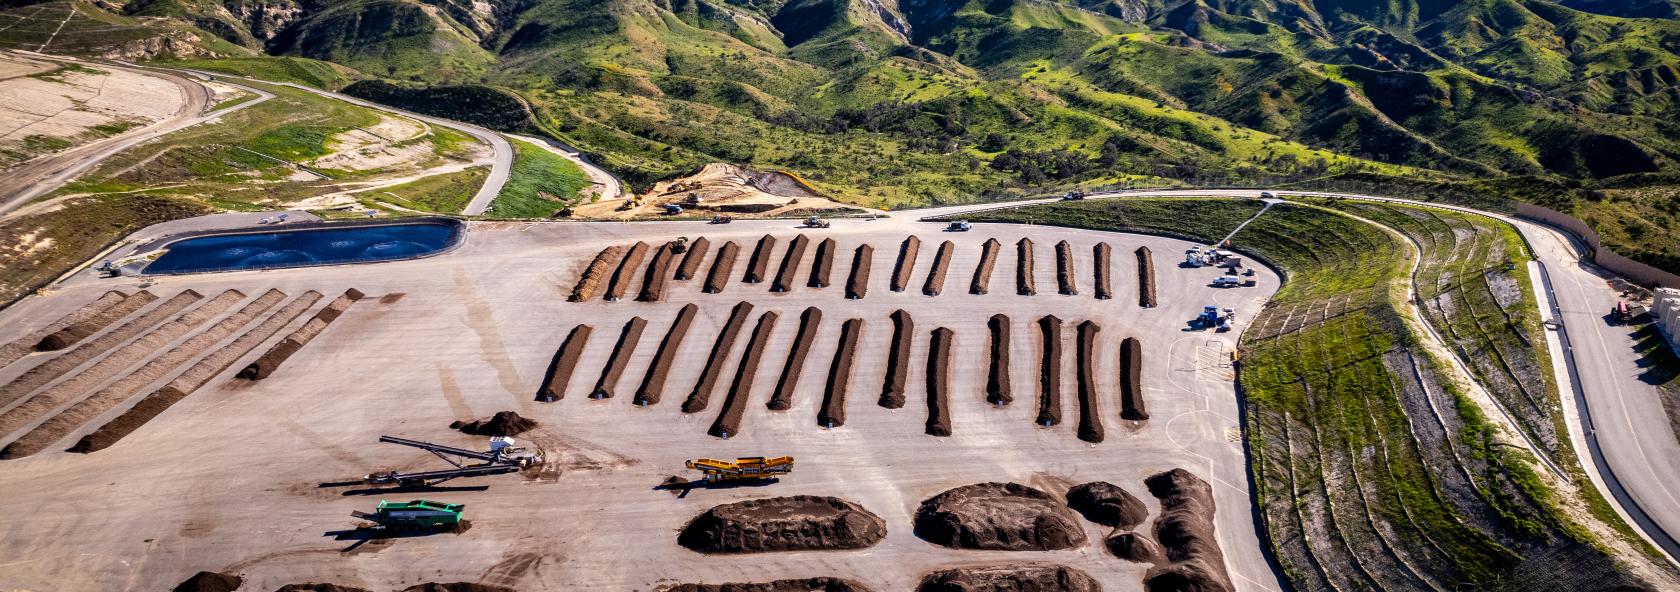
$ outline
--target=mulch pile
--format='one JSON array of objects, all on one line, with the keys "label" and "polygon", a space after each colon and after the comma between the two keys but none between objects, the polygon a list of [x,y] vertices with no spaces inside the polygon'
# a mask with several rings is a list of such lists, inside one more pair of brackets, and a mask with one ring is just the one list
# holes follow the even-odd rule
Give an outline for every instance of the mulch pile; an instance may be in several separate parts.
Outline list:
[{"label": "mulch pile", "polygon": [[1036,294],[1036,286],[1034,274],[1035,258],[1033,248],[1034,244],[1030,239],[1022,238],[1017,244],[1018,257],[1017,276],[1017,294],[1030,296]]},{"label": "mulch pile", "polygon": [[989,290],[989,285],[1001,245],[995,238],[989,238],[982,244],[982,253],[971,282],[970,293],[977,295],[987,294]]},{"label": "mulch pile", "polygon": [[830,577],[814,577],[816,578],[778,580],[766,582],[711,584],[681,584],[660,590],[660,592],[870,592],[869,588],[855,581]]},{"label": "mulch pile", "polygon": [[1086,535],[1076,516],[1055,497],[1045,492],[1021,484],[992,482],[963,486],[946,491],[922,502],[914,517],[914,534],[928,542],[954,548],[1017,551],[1044,551],[1074,548],[1086,543]]},{"label": "mulch pile", "polygon": [[803,371],[806,359],[813,344],[822,319],[822,311],[815,307],[808,307],[802,313],[798,332],[781,371],[777,384],[767,407],[772,410],[785,411],[791,407],[792,399]]},{"label": "mulch pile", "polygon": [[749,260],[747,269],[742,279],[743,283],[753,284],[763,282],[768,269],[769,260],[776,243],[776,239],[772,235],[766,234],[759,239]]},{"label": "mulch pile", "polygon": [[906,386],[914,329],[913,320],[908,312],[900,309],[891,314],[894,329],[887,360],[886,372],[878,405],[890,409],[900,409],[906,404]]},{"label": "mulch pile", "polygon": [[1169,563],[1151,568],[1145,575],[1145,588],[1151,592],[1163,592],[1189,590],[1208,592],[1228,592],[1233,589],[1224,566],[1223,555],[1216,538],[1214,523],[1215,505],[1211,485],[1181,468],[1150,476],[1145,483],[1151,493],[1160,500],[1162,511],[1154,522],[1155,540],[1159,542]]},{"label": "mulch pile", "polygon": [[592,333],[592,326],[580,324],[574,327],[558,349],[547,370],[543,383],[536,400],[544,402],[554,402],[564,397],[566,387],[571,377]]},{"label": "mulch pile", "polygon": [[1057,426],[1062,420],[1061,402],[1062,320],[1053,315],[1048,315],[1038,320],[1042,341],[1042,352],[1040,368],[1040,385],[1038,413],[1035,422],[1041,426]]},{"label": "mulch pile", "polygon": [[1112,246],[1105,242],[1099,242],[1093,248],[1093,265],[1095,297],[1100,300],[1112,299],[1112,291],[1110,274]]},{"label": "mulch pile", "polygon": [[639,343],[647,323],[644,318],[637,316],[627,321],[597,382],[591,392],[590,397],[594,399],[603,399],[613,397],[622,376]]},{"label": "mulch pile", "polygon": [[672,363],[697,313],[697,305],[690,303],[680,309],[674,321],[661,343],[633,399],[633,403],[641,406],[657,404],[662,397],[665,383],[668,378]]},{"label": "mulch pile", "polygon": [[928,296],[938,296],[942,291],[954,251],[954,244],[948,240],[941,243],[936,253],[933,265],[924,284],[923,293]]},{"label": "mulch pile", "polygon": [[862,244],[855,250],[851,269],[846,288],[846,299],[863,299],[867,294],[869,277],[871,269],[873,254],[873,247],[867,244]]},{"label": "mulch pile", "polygon": [[270,375],[293,355],[307,345],[354,304],[363,298],[365,294],[353,288],[347,290],[322,309],[310,320],[269,349],[266,353],[240,371],[236,377],[249,380],[261,380]]},{"label": "mulch pile", "polygon": [[608,280],[608,271],[616,265],[625,253],[627,247],[620,245],[612,245],[600,251],[585,269],[568,299],[572,302],[582,302],[591,299],[599,290],[602,283]]},{"label": "mulch pile", "polygon": [[523,417],[513,411],[500,411],[489,418],[475,420],[470,422],[458,421],[452,422],[449,427],[470,435],[496,437],[511,437],[538,427],[538,422]]},{"label": "mulch pile", "polygon": [[760,317],[753,331],[726,396],[725,400],[718,416],[708,431],[710,436],[726,438],[739,434],[740,426],[763,354],[770,335],[779,319],[779,314],[773,311],[766,311]]},{"label": "mulch pile", "polygon": [[240,576],[206,571],[201,571],[174,587],[173,592],[233,592],[244,582]]},{"label": "mulch pile", "polygon": [[644,242],[639,241],[632,245],[619,264],[608,284],[608,288],[603,298],[607,301],[617,301],[624,297],[650,247]]},{"label": "mulch pile", "polygon": [[658,302],[665,298],[667,280],[671,277],[670,268],[677,257],[677,243],[673,241],[662,244],[655,254],[645,273],[642,287],[636,299],[642,302]]},{"label": "mulch pile", "polygon": [[677,541],[686,548],[705,553],[744,553],[778,551],[860,549],[874,545],[886,535],[886,524],[884,520],[856,503],[834,497],[802,495],[751,500],[719,505],[694,518],[680,533]]},{"label": "mulch pile", "polygon": [[846,419],[845,404],[847,389],[855,360],[855,355],[863,324],[862,319],[855,318],[844,321],[836,353],[830,367],[823,401],[817,417],[818,425],[826,427],[838,427],[844,425]]},{"label": "mulch pile", "polygon": [[500,586],[466,582],[440,583],[428,582],[405,588],[399,592],[516,592],[514,589]]},{"label": "mulch pile", "polygon": [[739,245],[733,241],[728,241],[721,246],[705,281],[703,288],[703,292],[711,294],[721,293],[726,286],[739,252]]},{"label": "mulch pile", "polygon": [[738,303],[732,310],[730,316],[719,333],[706,363],[698,380],[682,406],[683,413],[695,413],[703,410],[709,405],[709,401],[728,355],[753,308],[752,304],[743,301]]},{"label": "mulch pile", "polygon": [[936,571],[926,574],[917,587],[917,592],[1101,592],[1102,586],[1084,572],[1063,565],[1031,563],[1014,563],[1001,565],[961,567]]},{"label": "mulch pile", "polygon": [[147,291],[141,291],[116,301],[92,314],[73,321],[62,328],[43,337],[35,346],[36,351],[45,352],[65,349],[96,333],[159,298]]},{"label": "mulch pile", "polygon": [[1057,265],[1058,292],[1063,295],[1077,295],[1076,270],[1071,245],[1062,239],[1055,246]]},{"label": "mulch pile", "polygon": [[771,292],[786,292],[790,290],[795,280],[796,275],[809,241],[805,235],[801,234],[796,236],[789,244],[789,248],[784,255],[775,278],[772,283]]},{"label": "mulch pile", "polygon": [[833,238],[826,238],[818,244],[813,265],[807,286],[814,288],[825,288],[830,285],[833,263],[837,246]]},{"label": "mulch pile", "polygon": [[925,426],[925,433],[934,436],[946,437],[952,434],[949,403],[950,368],[954,334],[950,329],[942,327],[932,331],[929,351],[926,382],[928,413]]},{"label": "mulch pile", "polygon": [[987,322],[990,335],[990,348],[991,358],[988,371],[986,390],[988,402],[995,405],[1007,405],[1013,401],[1010,371],[1010,319],[1005,315],[1000,313],[992,316]]},{"label": "mulch pile", "polygon": [[1159,564],[1166,562],[1166,556],[1160,545],[1151,539],[1139,533],[1133,532],[1119,532],[1105,539],[1105,548],[1112,554],[1119,558],[1138,563]]},{"label": "mulch pile", "polygon": [[1140,246],[1136,251],[1139,281],[1139,300],[1140,306],[1147,308],[1157,307],[1155,274],[1150,250],[1145,246]]},{"label": "mulch pile", "polygon": [[301,584],[288,584],[277,589],[275,592],[372,592],[366,589],[339,585],[328,583],[305,583]]},{"label": "mulch pile", "polygon": [[[151,328],[167,321],[204,298],[197,292],[188,288],[146,311],[125,321],[95,338],[85,341],[74,348],[34,366],[0,387],[0,409],[55,380],[68,375],[75,369],[105,353],[123,349],[123,345],[149,332]],[[115,365],[101,362],[94,366],[104,365],[108,368]]]},{"label": "mulch pile", "polygon": [[1068,505],[1089,520],[1106,526],[1130,530],[1143,522],[1148,516],[1148,510],[1140,500],[1122,488],[1109,482],[1098,481],[1081,484],[1070,488],[1066,495]]},{"label": "mulch pile", "polygon": [[1136,338],[1128,337],[1121,342],[1120,354],[1121,418],[1129,420],[1140,421],[1149,419],[1149,415],[1141,386],[1142,362],[1141,344]]},{"label": "mulch pile", "polygon": [[1076,374],[1080,419],[1077,433],[1080,440],[1095,443],[1103,442],[1105,435],[1101,417],[1100,398],[1096,383],[1094,365],[1096,338],[1101,328],[1089,319],[1077,325],[1076,346]]},{"label": "mulch pile", "polygon": [[692,279],[695,275],[710,247],[710,241],[705,237],[700,237],[689,244],[682,260],[679,264],[673,278],[678,281],[684,281]]},{"label": "mulch pile", "polygon": [[128,298],[126,294],[115,290],[107,292],[47,325],[28,332],[0,346],[0,367],[4,367],[34,351],[42,339],[66,327],[92,317]]},{"label": "mulch pile", "polygon": [[919,237],[913,235],[908,237],[903,241],[891,279],[890,288],[892,292],[901,292],[906,289],[918,254],[921,242]]}]

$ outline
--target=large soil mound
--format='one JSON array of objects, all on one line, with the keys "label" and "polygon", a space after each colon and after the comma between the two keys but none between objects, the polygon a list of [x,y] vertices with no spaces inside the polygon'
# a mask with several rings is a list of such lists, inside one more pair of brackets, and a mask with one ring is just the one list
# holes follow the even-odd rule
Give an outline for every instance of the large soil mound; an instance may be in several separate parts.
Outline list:
[{"label": "large soil mound", "polygon": [[1101,592],[1101,586],[1088,575],[1076,569],[1054,564],[1016,563],[990,566],[966,567],[935,571],[925,575],[917,588],[918,592]]},{"label": "large soil mound", "polygon": [[485,436],[514,436],[533,429],[539,425],[536,421],[525,418],[512,411],[501,411],[488,418],[475,420],[470,422],[457,421],[451,423],[450,427],[470,435]]},{"label": "large soil mound", "polygon": [[289,584],[275,590],[275,592],[372,592],[366,589],[339,585],[328,583],[306,583],[302,584]]},{"label": "large soil mound", "polygon": [[681,584],[663,589],[663,592],[871,592],[868,588],[857,582],[840,578],[826,577],[817,577],[805,579],[789,579],[764,582],[711,584]]},{"label": "large soil mound", "polygon": [[405,588],[400,592],[515,592],[513,589],[499,586],[465,582],[443,583],[428,582]]},{"label": "large soil mound", "polygon": [[1214,529],[1215,506],[1211,485],[1181,468],[1150,476],[1145,482],[1150,492],[1161,501],[1162,512],[1154,522],[1155,538],[1171,563],[1150,569],[1145,575],[1145,588],[1151,592],[1193,591],[1198,592],[1227,592],[1233,589],[1224,567],[1222,552],[1218,545]]},{"label": "large soil mound", "polygon": [[1148,510],[1140,500],[1122,488],[1111,483],[1099,481],[1081,484],[1070,489],[1067,493],[1068,505],[1089,520],[1108,526],[1131,530],[1147,518]]},{"label": "large soil mound", "polygon": [[224,574],[215,572],[201,571],[190,577],[174,588],[174,592],[231,592],[238,589],[244,580],[239,575]]},{"label": "large soil mound", "polygon": [[1087,539],[1075,515],[1050,494],[1021,484],[992,482],[964,486],[949,490],[924,501],[916,513],[914,533],[919,537],[933,543],[956,548],[1023,551],[1067,549],[1083,545]]},{"label": "large soil mound", "polygon": [[814,496],[791,496],[744,501],[716,506],[692,520],[678,537],[679,544],[693,550],[708,553],[736,553],[803,550],[856,549],[872,546],[886,535],[886,525],[884,520],[855,503],[834,497]]}]

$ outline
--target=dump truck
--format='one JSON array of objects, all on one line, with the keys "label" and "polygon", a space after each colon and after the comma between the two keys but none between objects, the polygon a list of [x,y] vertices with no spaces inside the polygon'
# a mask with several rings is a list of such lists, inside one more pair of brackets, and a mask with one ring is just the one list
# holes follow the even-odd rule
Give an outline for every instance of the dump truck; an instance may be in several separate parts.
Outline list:
[{"label": "dump truck", "polygon": [[384,528],[397,529],[445,529],[452,528],[460,522],[464,504],[454,504],[425,500],[416,500],[405,502],[392,502],[381,500],[373,513],[354,511],[350,512],[353,517],[373,522]]},{"label": "dump truck", "polygon": [[778,457],[741,457],[732,461],[706,458],[687,461],[685,465],[689,469],[701,471],[705,482],[713,482],[733,480],[763,480],[774,479],[791,472],[794,462],[792,456]]}]

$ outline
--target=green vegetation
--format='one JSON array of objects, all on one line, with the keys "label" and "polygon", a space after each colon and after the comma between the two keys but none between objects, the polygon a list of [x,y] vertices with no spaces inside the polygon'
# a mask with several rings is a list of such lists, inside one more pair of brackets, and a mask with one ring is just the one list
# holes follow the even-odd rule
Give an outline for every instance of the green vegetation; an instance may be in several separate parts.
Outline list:
[{"label": "green vegetation", "polygon": [[473,167],[462,171],[430,176],[408,183],[387,188],[366,196],[363,200],[376,207],[378,202],[384,202],[407,209],[448,214],[459,214],[483,185],[488,175],[489,167]]},{"label": "green vegetation", "polygon": [[0,224],[0,302],[10,303],[45,285],[69,269],[93,258],[116,241],[148,225],[205,214],[211,210],[202,206],[143,195],[74,198],[46,212],[12,218]]},{"label": "green vegetation", "polygon": [[559,210],[575,203],[581,189],[589,185],[588,175],[571,162],[541,147],[519,140],[509,140],[515,149],[515,160],[508,181],[484,215],[495,218],[548,218]]},{"label": "green vegetation", "polygon": [[247,57],[208,59],[197,59],[190,61],[155,61],[157,65],[169,67],[183,67],[277,82],[286,82],[330,90],[341,88],[366,75],[347,67],[333,63],[297,57],[280,57],[254,56]]}]

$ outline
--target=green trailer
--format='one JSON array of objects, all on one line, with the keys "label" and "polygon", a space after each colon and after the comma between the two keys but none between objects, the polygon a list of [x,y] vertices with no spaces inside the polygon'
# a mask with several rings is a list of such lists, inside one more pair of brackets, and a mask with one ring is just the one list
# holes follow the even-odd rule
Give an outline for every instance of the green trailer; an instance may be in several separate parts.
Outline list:
[{"label": "green trailer", "polygon": [[373,514],[353,510],[352,516],[371,521],[388,528],[439,529],[452,528],[460,522],[464,504],[452,504],[426,500],[417,500],[406,502],[390,502],[381,500]]}]

